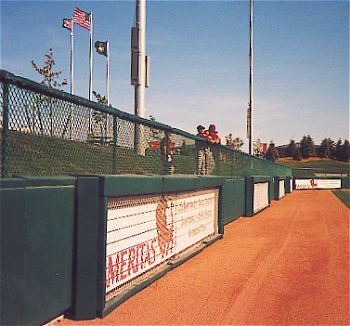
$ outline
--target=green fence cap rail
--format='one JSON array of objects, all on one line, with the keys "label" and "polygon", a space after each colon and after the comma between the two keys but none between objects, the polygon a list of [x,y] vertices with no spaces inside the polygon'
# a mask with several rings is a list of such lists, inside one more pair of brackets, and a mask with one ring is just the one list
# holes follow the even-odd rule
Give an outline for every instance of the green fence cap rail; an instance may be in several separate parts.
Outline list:
[{"label": "green fence cap rail", "polygon": [[113,175],[99,176],[100,184],[100,196],[109,197],[118,196],[137,195],[170,192],[177,192],[195,190],[220,187],[224,184],[226,179],[222,177],[215,177],[207,176],[209,177],[184,175],[168,176],[154,176],[132,175],[121,175],[115,176]]},{"label": "green fence cap rail", "polygon": [[270,176],[260,175],[255,175],[247,177],[248,178],[250,177],[251,178],[253,183],[269,182],[271,179],[271,177]]},{"label": "green fence cap rail", "polygon": [[25,181],[25,185],[28,187],[32,187],[53,186],[70,186],[75,184],[76,180],[76,178],[67,176],[55,177],[38,177],[20,176],[16,176],[21,178]]},{"label": "green fence cap rail", "polygon": [[226,179],[224,177],[210,176],[199,176],[183,175],[177,176],[163,176],[164,183],[163,184],[163,192],[176,192],[196,190],[212,188],[217,188],[224,185]]},{"label": "green fence cap rail", "polygon": [[155,176],[133,175],[108,175],[104,176],[99,176],[100,188],[100,196],[110,197],[113,196],[118,196],[137,195],[146,194],[157,193],[162,191],[162,176]]},{"label": "green fence cap rail", "polygon": [[0,190],[4,189],[15,188],[23,188],[26,186],[26,182],[24,179],[20,178],[0,178]]}]

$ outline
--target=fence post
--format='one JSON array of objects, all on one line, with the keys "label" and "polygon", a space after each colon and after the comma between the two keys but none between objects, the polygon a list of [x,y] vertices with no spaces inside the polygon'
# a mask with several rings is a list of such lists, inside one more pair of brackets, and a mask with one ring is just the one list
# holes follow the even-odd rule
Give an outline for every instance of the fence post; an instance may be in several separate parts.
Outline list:
[{"label": "fence post", "polygon": [[116,174],[117,173],[116,158],[116,151],[118,136],[118,130],[117,126],[118,120],[117,116],[113,115],[113,145],[112,170],[112,174]]},{"label": "fence post", "polygon": [[169,175],[170,173],[169,168],[170,170],[169,157],[170,152],[169,145],[169,137],[168,132],[166,132],[165,137],[166,140],[165,145],[165,173],[163,174]]},{"label": "fence post", "polygon": [[235,158],[234,153],[235,152],[231,151],[231,162],[230,166],[231,170],[231,174],[230,172],[231,177],[233,177],[233,173],[234,161]]},{"label": "fence post", "polygon": [[219,169],[220,155],[221,152],[219,146],[215,146],[214,149],[214,157],[216,169],[215,168],[216,172],[216,175],[219,175],[219,171],[221,171]]},{"label": "fence post", "polygon": [[3,82],[3,121],[2,142],[1,164],[1,177],[5,178],[8,177],[8,138],[9,110],[9,85],[6,81],[4,84]]}]

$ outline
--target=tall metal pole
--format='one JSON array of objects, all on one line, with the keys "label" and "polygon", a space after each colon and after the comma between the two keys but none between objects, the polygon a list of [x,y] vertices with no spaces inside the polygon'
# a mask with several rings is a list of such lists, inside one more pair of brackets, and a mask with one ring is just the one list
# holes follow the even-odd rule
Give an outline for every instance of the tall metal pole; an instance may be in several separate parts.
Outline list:
[{"label": "tall metal pole", "polygon": [[[92,98],[92,87],[93,65],[93,15],[91,11],[89,16],[90,18],[90,44],[89,63],[90,68],[89,83],[89,99],[91,102]],[[89,109],[89,133],[92,133],[92,111],[93,110]]]},{"label": "tall metal pole", "polygon": [[250,46],[249,57],[250,65],[249,86],[249,100],[247,116],[247,124],[249,144],[249,154],[252,154],[253,150],[253,0],[250,0]]},{"label": "tall metal pole", "polygon": [[[137,62],[138,72],[138,81],[134,85],[135,89],[134,106],[135,115],[141,117],[145,117],[145,81],[146,77],[145,70],[146,36],[146,0],[136,0],[136,24],[138,36],[137,38],[138,40],[137,48],[138,56]],[[139,155],[144,155],[145,151],[145,142],[144,129],[142,125],[137,125],[135,129],[135,149]]]},{"label": "tall metal pole", "polygon": [[135,86],[135,115],[142,117],[146,116],[145,115],[145,61],[146,39],[146,0],[136,0],[136,27],[138,27],[138,56],[139,82]]}]

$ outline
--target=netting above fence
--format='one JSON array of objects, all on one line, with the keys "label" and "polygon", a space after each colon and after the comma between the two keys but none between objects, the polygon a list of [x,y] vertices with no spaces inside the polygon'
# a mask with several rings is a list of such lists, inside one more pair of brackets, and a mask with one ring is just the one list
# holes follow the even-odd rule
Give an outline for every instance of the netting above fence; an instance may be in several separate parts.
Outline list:
[{"label": "netting above fence", "polygon": [[198,137],[166,125],[145,119],[75,96],[53,89],[0,70],[0,103],[1,177],[20,175],[46,176],[77,174],[173,174],[239,176],[254,175],[263,175],[280,176],[291,175],[291,169],[231,149],[225,146],[211,144]]}]

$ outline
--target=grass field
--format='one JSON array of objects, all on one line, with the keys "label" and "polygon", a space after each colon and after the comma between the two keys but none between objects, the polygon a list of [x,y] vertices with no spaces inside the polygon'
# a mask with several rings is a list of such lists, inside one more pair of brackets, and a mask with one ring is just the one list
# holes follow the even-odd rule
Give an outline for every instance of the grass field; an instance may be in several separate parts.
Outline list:
[{"label": "grass field", "polygon": [[[126,146],[105,146],[52,137],[21,133],[10,131],[9,136],[9,145],[7,150],[8,158],[8,171],[10,176],[51,176],[83,174],[139,174],[146,175],[153,174],[158,175],[164,173],[165,167],[159,150],[146,149],[144,156],[138,155],[133,149]],[[268,175],[285,175],[285,168],[260,160],[252,160],[248,157],[238,153],[233,156],[217,155],[218,160],[211,174],[225,176]],[[175,174],[195,175],[197,167],[197,152],[195,146],[189,146],[186,152],[174,154],[172,163],[175,168]]]},{"label": "grass field", "polygon": [[334,190],[333,192],[349,209],[350,207],[350,191],[349,189],[345,189],[343,190]]},{"label": "grass field", "polygon": [[311,159],[307,160],[297,161],[289,159],[279,159],[277,162],[278,164],[286,166],[293,169],[293,176],[299,177],[306,176],[322,176],[327,175],[338,174],[346,175],[350,173],[350,165],[349,163],[331,160],[315,159]]}]

